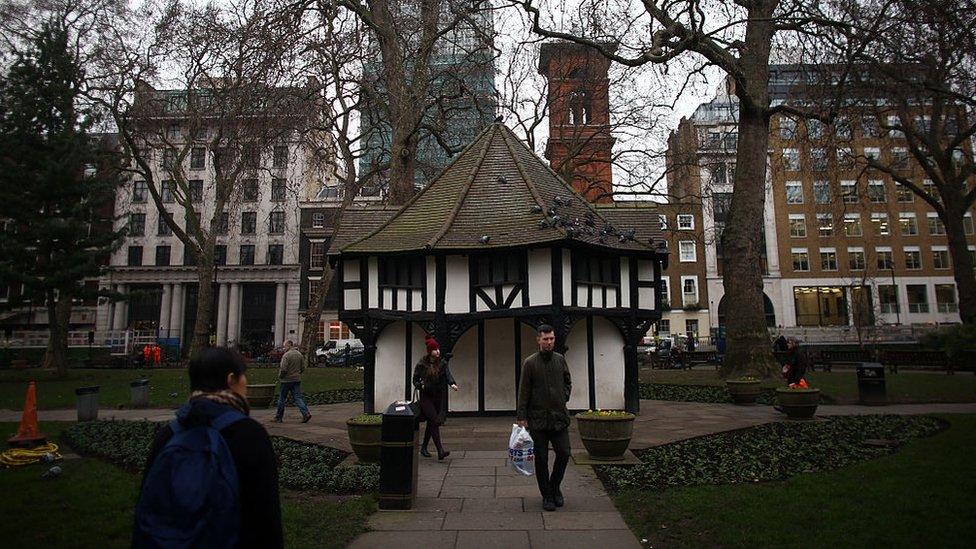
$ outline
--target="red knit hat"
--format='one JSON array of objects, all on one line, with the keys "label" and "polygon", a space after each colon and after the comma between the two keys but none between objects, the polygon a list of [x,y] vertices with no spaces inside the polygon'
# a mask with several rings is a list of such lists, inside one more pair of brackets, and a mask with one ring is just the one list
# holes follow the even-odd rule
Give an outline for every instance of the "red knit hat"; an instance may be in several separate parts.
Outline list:
[{"label": "red knit hat", "polygon": [[439,343],[430,335],[425,336],[425,342],[428,354],[434,350],[439,350]]}]

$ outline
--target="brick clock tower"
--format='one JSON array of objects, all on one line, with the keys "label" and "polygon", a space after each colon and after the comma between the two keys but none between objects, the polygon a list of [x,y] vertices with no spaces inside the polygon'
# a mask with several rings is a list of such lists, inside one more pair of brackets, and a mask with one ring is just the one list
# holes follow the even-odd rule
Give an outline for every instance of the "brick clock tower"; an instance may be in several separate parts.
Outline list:
[{"label": "brick clock tower", "polygon": [[578,192],[591,202],[606,203],[613,201],[611,153],[615,139],[611,136],[609,124],[609,84],[608,73],[610,61],[592,49],[570,42],[555,42],[542,44],[538,71],[548,79],[549,139],[544,153],[552,168]]}]

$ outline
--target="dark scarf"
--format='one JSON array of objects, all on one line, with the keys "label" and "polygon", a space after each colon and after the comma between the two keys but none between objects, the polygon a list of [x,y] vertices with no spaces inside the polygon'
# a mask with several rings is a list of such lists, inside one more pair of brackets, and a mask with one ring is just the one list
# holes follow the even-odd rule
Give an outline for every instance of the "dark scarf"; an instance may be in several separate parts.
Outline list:
[{"label": "dark scarf", "polygon": [[249,415],[249,405],[246,399],[237,393],[229,389],[225,389],[220,391],[214,392],[195,391],[191,393],[189,401],[192,403],[197,400],[206,400],[236,409],[245,415]]}]

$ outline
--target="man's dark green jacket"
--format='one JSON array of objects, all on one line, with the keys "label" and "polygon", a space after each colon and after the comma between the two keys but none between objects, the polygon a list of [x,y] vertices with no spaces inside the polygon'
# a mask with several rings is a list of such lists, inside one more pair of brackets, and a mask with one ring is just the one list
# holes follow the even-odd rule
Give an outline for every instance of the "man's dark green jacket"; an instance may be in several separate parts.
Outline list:
[{"label": "man's dark green jacket", "polygon": [[558,430],[567,428],[571,422],[566,405],[570,397],[572,385],[568,366],[563,355],[554,352],[550,353],[538,352],[523,360],[517,406],[517,418],[528,420],[528,429],[533,430]]}]

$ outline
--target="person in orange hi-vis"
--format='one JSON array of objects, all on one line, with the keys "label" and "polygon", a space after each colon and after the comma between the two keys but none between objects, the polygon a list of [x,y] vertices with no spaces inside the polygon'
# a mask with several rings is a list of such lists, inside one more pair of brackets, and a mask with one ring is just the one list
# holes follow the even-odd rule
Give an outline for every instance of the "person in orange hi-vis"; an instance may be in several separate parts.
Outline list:
[{"label": "person in orange hi-vis", "polygon": [[155,344],[154,349],[154,361],[155,365],[159,366],[161,362],[161,346]]}]

